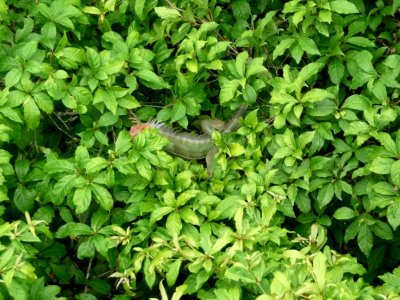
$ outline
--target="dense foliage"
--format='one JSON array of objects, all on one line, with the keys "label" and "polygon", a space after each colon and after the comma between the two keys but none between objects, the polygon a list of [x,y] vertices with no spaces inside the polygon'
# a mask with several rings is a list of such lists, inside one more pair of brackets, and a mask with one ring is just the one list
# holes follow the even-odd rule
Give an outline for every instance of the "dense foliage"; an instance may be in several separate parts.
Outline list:
[{"label": "dense foliage", "polygon": [[[264,0],[55,0],[0,0],[0,162],[0,299],[174,299],[234,300],[239,299],[393,299],[400,294],[399,239],[400,211],[400,82],[399,1],[325,0],[268,1]],[[214,133],[213,138],[220,151],[216,157],[213,177],[208,179],[204,161],[188,161],[169,155],[162,150],[168,141],[158,135],[156,130],[144,131],[132,140],[128,132],[133,119],[144,121],[155,118],[181,130],[195,131],[200,114],[227,120],[244,101],[250,107],[238,131],[225,134]]]}]

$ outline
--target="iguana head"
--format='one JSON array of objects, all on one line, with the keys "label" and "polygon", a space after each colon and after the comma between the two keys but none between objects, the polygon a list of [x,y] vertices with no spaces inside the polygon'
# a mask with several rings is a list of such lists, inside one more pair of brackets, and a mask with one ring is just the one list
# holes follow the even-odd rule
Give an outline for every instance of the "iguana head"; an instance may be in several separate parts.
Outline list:
[{"label": "iguana head", "polygon": [[140,124],[133,125],[132,127],[131,127],[129,132],[132,138],[133,138],[142,131],[147,128],[151,128],[152,127],[148,124],[144,123]]}]

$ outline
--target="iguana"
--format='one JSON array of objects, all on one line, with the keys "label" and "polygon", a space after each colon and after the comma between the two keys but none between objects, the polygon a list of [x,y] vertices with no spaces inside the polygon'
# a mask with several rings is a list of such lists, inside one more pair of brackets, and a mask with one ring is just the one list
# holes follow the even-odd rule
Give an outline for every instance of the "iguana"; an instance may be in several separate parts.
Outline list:
[{"label": "iguana", "polygon": [[201,120],[201,127],[204,134],[195,135],[185,132],[179,132],[171,128],[164,123],[153,120],[146,123],[133,125],[130,129],[130,134],[133,138],[144,129],[149,128],[155,128],[159,129],[159,133],[171,142],[164,148],[168,153],[179,156],[185,159],[206,159],[208,177],[211,177],[213,172],[213,159],[218,150],[214,144],[211,137],[212,131],[217,130],[222,133],[226,133],[236,130],[239,126],[239,118],[243,116],[247,109],[248,105],[243,103],[228,122],[224,122],[220,120],[212,119]]}]

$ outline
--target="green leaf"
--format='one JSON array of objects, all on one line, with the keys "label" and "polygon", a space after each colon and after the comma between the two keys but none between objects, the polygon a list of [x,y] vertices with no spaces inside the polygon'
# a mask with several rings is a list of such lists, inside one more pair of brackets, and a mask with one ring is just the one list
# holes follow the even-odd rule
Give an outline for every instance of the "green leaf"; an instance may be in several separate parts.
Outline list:
[{"label": "green leaf", "polygon": [[54,107],[53,102],[49,96],[47,94],[43,93],[36,93],[34,94],[33,95],[33,99],[34,98],[37,105],[41,110],[49,114],[53,112]]},{"label": "green leaf", "polygon": [[354,218],[356,215],[355,211],[350,208],[346,207],[340,207],[342,208],[337,209],[333,215],[334,218],[340,220],[348,220]]},{"label": "green leaf", "polygon": [[228,244],[232,242],[233,238],[231,234],[228,232],[226,232],[222,237],[218,238],[212,246],[209,252],[211,252],[208,254],[212,255],[220,251],[224,247]]},{"label": "green leaf", "polygon": [[96,71],[100,69],[101,65],[101,60],[99,54],[93,49],[89,47],[86,47],[86,53],[87,61],[91,69]]},{"label": "green leaf", "polygon": [[243,97],[246,102],[250,104],[253,103],[255,103],[257,99],[257,93],[253,87],[251,85],[247,84],[246,84],[243,90]]},{"label": "green leaf", "polygon": [[29,129],[35,129],[39,126],[40,120],[41,115],[39,109],[36,104],[34,100],[30,97],[24,102],[24,118],[27,125]]},{"label": "green leaf", "polygon": [[38,42],[36,41],[31,41],[27,43],[26,43],[23,47],[19,49],[18,53],[24,61],[26,61],[32,58],[35,53],[36,53],[37,49]]},{"label": "green leaf", "polygon": [[134,73],[144,85],[150,88],[157,90],[169,88],[169,85],[160,77],[156,75],[153,71],[147,70],[138,70],[134,72]]},{"label": "green leaf", "polygon": [[[94,258],[96,249],[94,243],[94,239],[93,237],[89,237],[81,242],[77,250],[77,256],[79,259],[88,258]],[[79,299],[78,297],[75,299]]]},{"label": "green leaf", "polygon": [[318,105],[314,105],[310,108],[307,109],[307,114],[311,116],[321,117],[330,115],[335,112],[338,108],[336,104],[333,100],[329,100],[327,99],[322,101],[318,102]]},{"label": "green leaf", "polygon": [[275,48],[273,52],[273,60],[274,60],[278,57],[284,54],[285,50],[286,50],[297,40],[293,38],[286,38],[280,41],[280,42]]},{"label": "green leaf", "polygon": [[182,228],[182,224],[180,214],[177,212],[175,212],[168,215],[166,223],[166,229],[169,231],[167,232],[173,236],[177,236],[179,235]]},{"label": "green leaf", "polygon": [[298,145],[300,149],[303,149],[307,144],[311,143],[315,135],[315,131],[307,131],[303,133],[298,137]]},{"label": "green leaf", "polygon": [[321,55],[314,41],[310,38],[303,36],[301,36],[298,40],[298,42],[302,50],[306,52],[311,55]]},{"label": "green leaf", "polygon": [[234,17],[238,20],[247,20],[249,17],[251,13],[251,9],[249,4],[247,0],[234,0],[231,5],[232,10]]},{"label": "green leaf", "polygon": [[52,22],[47,22],[42,26],[41,31],[41,43],[42,43],[48,48],[53,50],[55,46],[56,40],[56,33],[57,35],[56,25]]},{"label": "green leaf", "polygon": [[329,65],[328,68],[328,73],[332,82],[337,85],[340,83],[344,75],[345,69],[343,63],[343,62],[338,59],[333,59]]},{"label": "green leaf", "polygon": [[299,84],[300,88],[301,88],[305,82],[311,78],[311,77],[316,75],[325,65],[322,63],[309,63],[301,69],[295,81],[298,86]]},{"label": "green leaf", "polygon": [[226,41],[222,41],[216,43],[211,46],[207,54],[208,61],[214,60],[219,53],[225,52],[227,48],[230,44],[230,42]]},{"label": "green leaf", "polygon": [[239,76],[238,80],[239,79],[244,77],[245,71],[246,62],[249,56],[247,51],[244,51],[237,55],[236,59],[235,66],[236,71]]},{"label": "green leaf", "polygon": [[342,14],[350,14],[357,13],[359,12],[356,6],[352,3],[346,0],[339,0],[335,1],[331,1],[330,4],[331,10],[337,13]]},{"label": "green leaf", "polygon": [[371,226],[371,228],[375,235],[382,239],[387,240],[391,240],[393,239],[393,235],[392,231],[390,227],[387,223],[380,221],[377,220],[375,224]]},{"label": "green leaf", "polygon": [[302,103],[313,103],[321,101],[328,98],[334,98],[333,94],[325,90],[319,89],[313,89],[304,94],[301,100]]},{"label": "green leaf", "polygon": [[317,201],[319,208],[322,208],[329,204],[333,198],[334,194],[334,185],[330,183],[325,185],[319,190],[317,197]]},{"label": "green leaf", "polygon": [[24,187],[25,186],[19,185],[21,186],[18,186],[14,193],[14,195],[13,199],[16,206],[21,212],[30,211],[32,210],[34,204],[34,200],[36,196],[36,195],[35,191]]},{"label": "green leaf", "polygon": [[386,101],[387,97],[387,91],[386,87],[382,82],[381,80],[375,80],[372,86],[372,92],[378,99],[382,101]]},{"label": "green leaf", "polygon": [[132,139],[128,131],[124,130],[122,130],[118,135],[115,144],[115,151],[117,155],[121,155],[126,152],[131,148],[131,141]]},{"label": "green leaf", "polygon": [[241,144],[237,143],[230,143],[229,146],[229,152],[230,156],[235,157],[235,156],[239,156],[245,153],[246,151],[246,149]]},{"label": "green leaf", "polygon": [[76,214],[80,214],[86,211],[91,203],[92,197],[91,189],[89,185],[86,186],[81,188],[78,188],[75,192],[73,197],[73,201],[76,206]]},{"label": "green leaf", "polygon": [[44,277],[40,277],[42,278],[37,279],[31,287],[29,292],[30,296],[29,300],[52,300],[57,299],[56,295],[61,292],[61,288],[59,286],[51,285],[44,286]]},{"label": "green leaf", "polygon": [[290,282],[286,275],[280,271],[276,271],[273,273],[273,277],[270,288],[271,289],[271,293],[278,295],[283,295],[290,290],[291,286]]},{"label": "green leaf", "polygon": [[386,283],[384,284],[386,285],[395,291],[396,294],[400,293],[400,276],[397,271],[398,269],[397,267],[393,273],[395,274],[387,273],[378,277]]},{"label": "green leaf", "polygon": [[257,282],[253,274],[248,270],[240,266],[234,266],[232,267],[231,267],[225,271],[224,276],[228,279],[239,282],[248,283],[253,283]]},{"label": "green leaf", "polygon": [[191,209],[187,206],[185,206],[181,211],[181,217],[184,222],[194,225],[200,226],[200,220],[196,213]]},{"label": "green leaf", "polygon": [[236,91],[239,86],[239,81],[237,80],[232,80],[224,82],[221,88],[220,95],[219,94],[220,102],[221,104],[225,104],[229,102],[230,102],[230,100],[234,99]]},{"label": "green leaf", "polygon": [[55,234],[56,238],[64,238],[69,236],[74,237],[80,236],[83,235],[90,235],[94,234],[92,228],[85,224],[81,223],[69,222],[59,227]]},{"label": "green leaf", "polygon": [[391,170],[391,168],[394,162],[394,160],[390,158],[378,157],[376,157],[372,162],[370,168],[368,169],[372,172],[379,174],[389,174]]},{"label": "green leaf", "polygon": [[362,47],[369,48],[371,47],[372,48],[376,47],[375,43],[368,39],[363,37],[355,36],[357,37],[351,37],[346,39],[346,41],[347,43]]},{"label": "green leaf", "polygon": [[100,131],[98,130],[97,129],[94,133],[94,136],[98,142],[99,141],[102,145],[108,145],[108,139],[106,135]]},{"label": "green leaf", "polygon": [[359,95],[355,94],[357,95],[352,95],[347,98],[346,99],[343,104],[342,108],[354,109],[355,110],[363,111],[371,108],[372,104],[370,100],[366,97],[362,95]]},{"label": "green leaf", "polygon": [[23,122],[16,110],[14,110],[10,107],[2,107],[0,113],[5,117],[14,122],[20,123],[24,123]]},{"label": "green leaf", "polygon": [[176,9],[168,7],[154,7],[154,9],[156,13],[160,18],[165,19],[173,19],[181,17],[181,16],[180,12]]},{"label": "green leaf", "polygon": [[96,157],[91,159],[90,160],[86,166],[86,171],[89,173],[94,173],[99,171],[107,167],[108,165],[108,161],[101,157]]},{"label": "green leaf", "polygon": [[317,283],[320,288],[323,288],[325,284],[325,277],[327,270],[326,261],[326,257],[323,253],[319,252],[318,252],[314,258],[313,261],[313,271],[314,277]]},{"label": "green leaf", "polygon": [[74,164],[66,160],[52,160],[48,162],[47,162],[45,166],[46,173],[47,172],[51,174],[58,173],[75,173],[77,170]]},{"label": "green leaf", "polygon": [[94,194],[97,201],[100,205],[100,206],[106,210],[110,210],[113,206],[113,199],[111,195],[108,191],[107,189],[100,185],[95,183],[91,183],[90,186],[93,193]]},{"label": "green leaf", "polygon": [[267,68],[263,66],[264,57],[256,57],[252,59],[251,59],[246,68],[246,78],[248,78],[253,75],[258,74],[258,73],[267,71]]},{"label": "green leaf", "polygon": [[373,191],[381,195],[390,196],[396,196],[396,194],[395,187],[390,184],[390,183],[382,181],[377,183],[372,186]]},{"label": "green leaf", "polygon": [[101,127],[110,126],[115,124],[119,119],[119,117],[110,112],[105,112],[105,113],[101,115],[97,123],[98,126]]},{"label": "green leaf", "polygon": [[373,244],[373,236],[371,231],[369,227],[366,223],[361,223],[359,226],[359,230],[357,238],[357,241],[361,251],[368,257],[372,248]]},{"label": "green leaf", "polygon": [[398,152],[397,149],[395,142],[388,133],[384,132],[378,132],[376,133],[371,133],[372,136],[379,141],[382,146],[392,155],[395,157],[396,157]]},{"label": "green leaf", "polygon": [[219,60],[214,60],[207,64],[206,67],[207,69],[214,70],[221,70],[223,69],[223,65],[221,60],[217,59]]},{"label": "green leaf", "polygon": [[139,18],[140,20],[144,20],[145,18],[145,14],[144,7],[145,9],[146,0],[136,0],[134,6],[134,10],[136,14]]},{"label": "green leaf", "polygon": [[398,200],[396,200],[391,203],[387,209],[387,212],[386,215],[389,223],[392,227],[395,231],[400,224],[400,201]]},{"label": "green leaf", "polygon": [[12,247],[8,247],[5,251],[1,253],[0,260],[0,269],[3,269],[10,261],[14,253],[14,248]]},{"label": "green leaf", "polygon": [[106,280],[98,279],[90,279],[87,284],[97,293],[102,294],[100,295],[105,295],[109,294],[111,290],[111,286],[110,285]]},{"label": "green leaf", "polygon": [[152,174],[152,170],[150,162],[146,159],[141,157],[136,162],[136,167],[140,175],[149,181],[151,181],[153,173]]},{"label": "green leaf", "polygon": [[101,10],[96,7],[92,6],[86,6],[84,7],[83,7],[82,11],[85,13],[97,15],[101,15]]},{"label": "green leaf", "polygon": [[21,69],[17,68],[12,68],[6,75],[4,79],[5,83],[5,86],[10,87],[14,86],[15,85],[19,82],[21,78],[23,73]]},{"label": "green leaf", "polygon": [[181,101],[178,101],[173,105],[171,113],[171,122],[175,122],[179,120],[185,116],[186,114],[186,108],[185,104]]},{"label": "green leaf", "polygon": [[182,259],[177,259],[172,263],[168,265],[168,270],[166,274],[166,278],[168,286],[170,287],[174,286],[178,277],[180,268],[182,263]]},{"label": "green leaf", "polygon": [[27,174],[29,170],[29,161],[25,159],[21,160],[21,159],[15,161],[15,172],[18,178],[21,182],[25,181],[25,177]]},{"label": "green leaf", "polygon": [[391,167],[390,174],[392,182],[399,188],[400,188],[400,160],[396,160]]},{"label": "green leaf", "polygon": [[178,206],[182,206],[186,204],[189,200],[194,198],[199,192],[199,190],[190,190],[190,189],[183,192],[177,197],[176,201],[176,205]]},{"label": "green leaf", "polygon": [[166,215],[175,210],[175,208],[173,207],[165,206],[167,207],[162,207],[156,208],[156,209],[152,211],[150,219],[150,223],[154,223],[160,220]]}]

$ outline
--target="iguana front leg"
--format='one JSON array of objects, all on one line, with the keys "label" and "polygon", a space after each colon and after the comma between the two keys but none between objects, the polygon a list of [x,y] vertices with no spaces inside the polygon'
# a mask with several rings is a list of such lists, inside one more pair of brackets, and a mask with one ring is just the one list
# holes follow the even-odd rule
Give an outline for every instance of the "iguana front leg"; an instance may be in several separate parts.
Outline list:
[{"label": "iguana front leg", "polygon": [[[221,132],[226,125],[226,123],[225,122],[218,119],[205,119],[200,121],[201,128],[204,134],[208,134],[211,137],[212,132],[216,130]],[[207,174],[207,178],[211,178],[213,174],[214,159],[219,150],[218,149],[215,145],[213,145],[206,155]]]},{"label": "iguana front leg", "polygon": [[[229,121],[225,122],[218,119],[202,120],[201,125],[203,132],[207,134],[211,137],[212,132],[216,130],[222,133],[226,133],[235,130],[239,127],[239,119],[244,115],[247,110],[248,106],[247,104],[242,104],[235,113]],[[213,145],[206,155],[206,161],[208,178],[212,177],[213,173],[214,159],[215,156],[219,151],[217,147]]]}]

